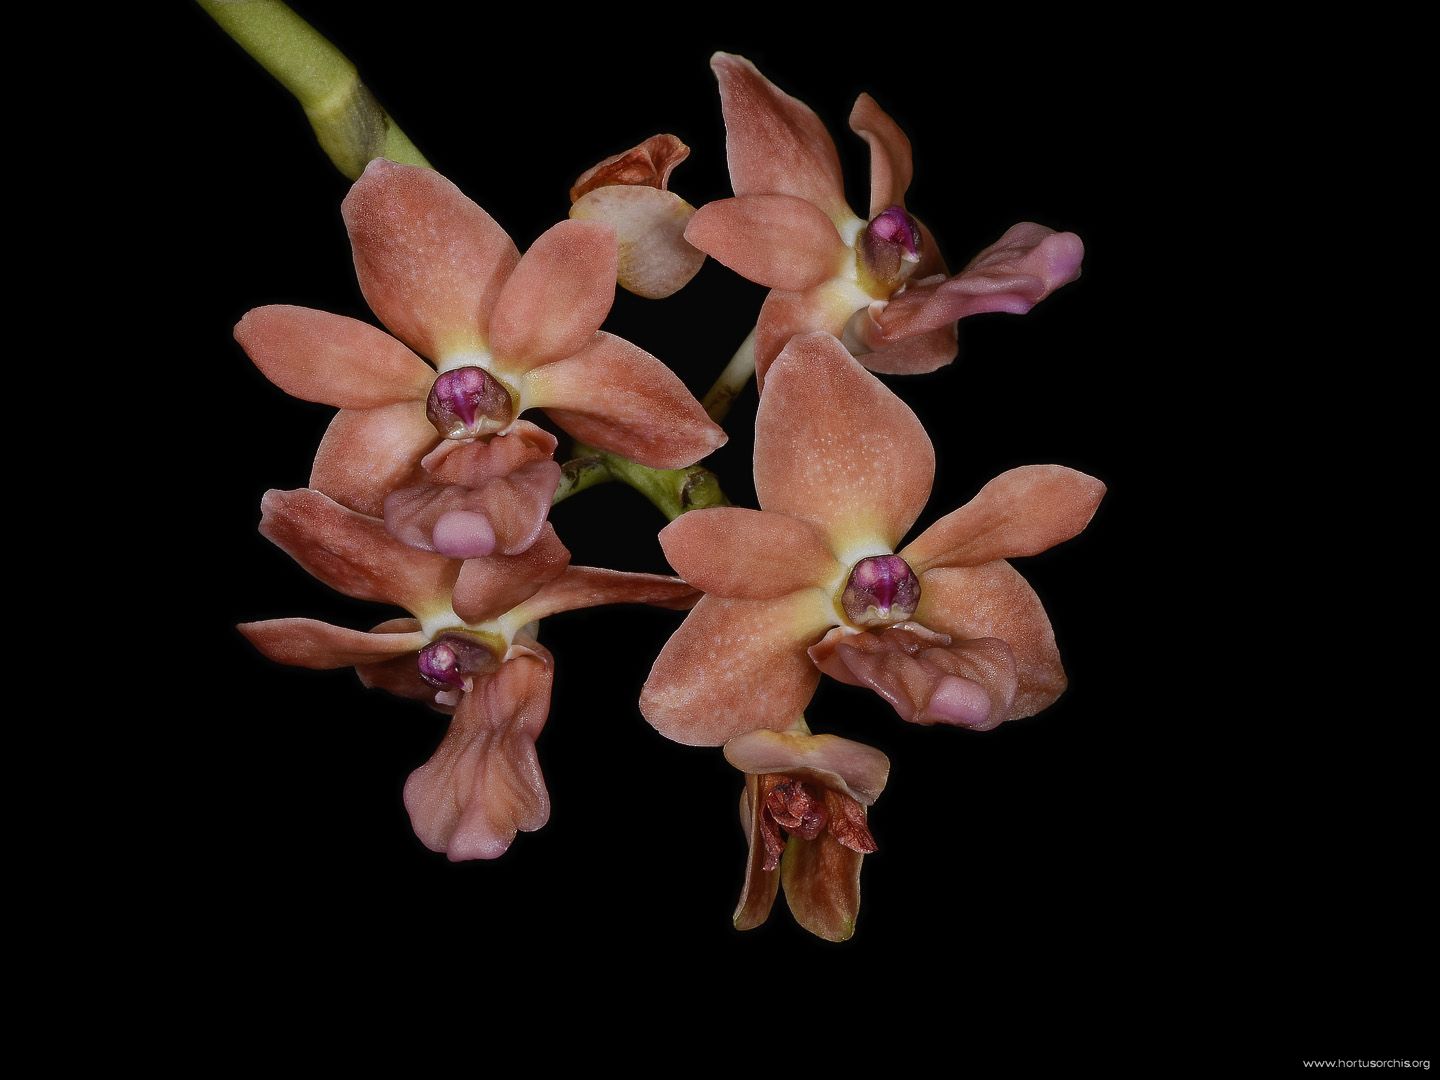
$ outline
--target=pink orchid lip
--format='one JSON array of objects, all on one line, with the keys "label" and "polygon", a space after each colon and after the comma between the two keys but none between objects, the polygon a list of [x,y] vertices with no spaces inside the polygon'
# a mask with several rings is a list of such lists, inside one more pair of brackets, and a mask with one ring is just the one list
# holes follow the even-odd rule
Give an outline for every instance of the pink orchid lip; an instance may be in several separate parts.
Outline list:
[{"label": "pink orchid lip", "polygon": [[921,589],[919,581],[906,561],[897,555],[879,555],[863,559],[853,568],[841,598],[841,605],[849,619],[857,626],[887,626],[912,618],[919,604]]},{"label": "pink orchid lip", "polygon": [[877,240],[898,244],[903,252],[902,258],[908,262],[918,262],[920,257],[919,250],[921,238],[917,222],[899,205],[892,205],[877,215],[867,226],[867,232]]},{"label": "pink orchid lip", "polygon": [[435,380],[426,402],[426,416],[441,435],[448,439],[466,439],[502,430],[512,422],[515,413],[512,395],[496,378],[479,366],[466,366],[443,372]]},{"label": "pink orchid lip", "polygon": [[426,682],[442,691],[468,691],[473,688],[473,676],[493,673],[498,669],[500,661],[495,649],[474,634],[468,632],[448,631],[439,635],[419,652],[417,662],[420,675]]}]

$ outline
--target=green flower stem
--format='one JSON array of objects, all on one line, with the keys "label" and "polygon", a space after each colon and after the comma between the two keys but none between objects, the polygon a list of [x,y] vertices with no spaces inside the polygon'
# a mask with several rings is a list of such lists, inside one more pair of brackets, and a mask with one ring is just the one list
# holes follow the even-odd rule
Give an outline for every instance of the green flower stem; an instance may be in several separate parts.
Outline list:
[{"label": "green flower stem", "polygon": [[719,377],[703,399],[702,404],[710,418],[718,423],[727,415],[734,401],[743,390],[756,369],[755,342],[756,331],[752,330],[742,343]]},{"label": "green flower stem", "polygon": [[562,480],[551,503],[556,503],[591,486],[613,480],[624,482],[647,497],[670,521],[690,510],[730,505],[714,473],[702,466],[694,465],[682,469],[666,470],[649,468],[612,453],[577,443],[574,449],[575,456],[562,467]]},{"label": "green flower stem", "polygon": [[281,0],[197,0],[203,9],[300,102],[323,150],[343,175],[356,180],[370,161],[381,156],[397,162],[430,167],[428,162],[363,84],[353,63]]}]

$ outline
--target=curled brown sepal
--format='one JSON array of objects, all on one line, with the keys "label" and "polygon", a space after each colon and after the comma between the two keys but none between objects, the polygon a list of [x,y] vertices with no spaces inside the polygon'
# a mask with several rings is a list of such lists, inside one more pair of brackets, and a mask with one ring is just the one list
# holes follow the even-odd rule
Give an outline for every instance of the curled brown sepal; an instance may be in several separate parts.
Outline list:
[{"label": "curled brown sepal", "polygon": [[728,761],[747,775],[741,802],[741,819],[750,847],[745,881],[733,920],[738,930],[752,929],[765,921],[782,884],[792,913],[803,928],[830,941],[844,941],[853,934],[860,901],[859,878],[863,856],[878,849],[868,827],[866,809],[882,792],[890,770],[887,757],[876,749],[835,736],[761,730],[734,737],[723,748]]},{"label": "curled brown sepal", "polygon": [[696,209],[667,188],[671,171],[689,155],[689,148],[673,135],[659,134],[622,153],[609,157],[582,174],[570,190],[572,219],[604,223],[615,229],[619,252],[617,282],[627,290],[646,298],[659,299],[676,293],[697,274],[706,256],[684,240],[685,229]]}]

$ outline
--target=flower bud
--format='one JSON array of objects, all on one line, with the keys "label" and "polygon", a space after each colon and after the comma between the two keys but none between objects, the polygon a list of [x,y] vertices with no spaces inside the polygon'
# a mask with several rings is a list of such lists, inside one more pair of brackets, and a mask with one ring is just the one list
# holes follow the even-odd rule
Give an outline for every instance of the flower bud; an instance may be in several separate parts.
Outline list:
[{"label": "flower bud", "polygon": [[509,391],[489,373],[480,367],[466,366],[441,373],[435,380],[426,403],[427,417],[443,437],[450,439],[465,439],[498,431],[508,426],[514,418],[514,405]]},{"label": "flower bud", "polygon": [[919,582],[908,564],[899,555],[882,555],[865,558],[855,565],[841,598],[842,607],[852,623],[858,626],[886,626],[909,620],[917,609],[921,591]]}]

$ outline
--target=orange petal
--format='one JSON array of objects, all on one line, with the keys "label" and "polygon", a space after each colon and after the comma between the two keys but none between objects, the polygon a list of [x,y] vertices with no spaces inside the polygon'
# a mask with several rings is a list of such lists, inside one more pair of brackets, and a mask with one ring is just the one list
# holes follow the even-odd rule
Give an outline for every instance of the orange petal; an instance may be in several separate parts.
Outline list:
[{"label": "orange petal", "polygon": [[360,288],[372,310],[396,336],[424,356],[437,361],[446,354],[483,348],[491,308],[520,256],[509,236],[487,213],[434,170],[377,159],[370,163],[342,203],[342,213],[350,236]]},{"label": "orange petal", "polygon": [[1066,678],[1048,618],[1038,597],[1020,574],[1003,559],[973,567],[943,567],[929,570],[920,575],[922,594],[915,621],[958,639],[998,638],[1010,647],[1016,663],[1018,689],[1005,720],[1034,715],[1054,702],[1066,687]]},{"label": "orange petal", "polygon": [[548,652],[541,657],[522,656],[505,662],[494,675],[478,680],[473,690],[463,696],[443,742],[429,761],[412,773],[404,788],[404,801],[417,836],[431,850],[445,852],[451,860],[496,858],[507,850],[519,831],[533,832],[549,821],[550,803],[534,744],[547,719],[552,677]]},{"label": "orange petal", "polygon": [[861,545],[881,545],[891,551],[917,518],[930,494],[935,468],[934,449],[919,420],[904,403],[859,364],[835,338],[824,334],[810,334],[792,340],[773,365],[757,413],[754,467],[756,490],[762,508],[816,523],[837,553]]},{"label": "orange petal", "polygon": [[628,572],[585,566],[567,566],[562,574],[543,585],[521,608],[527,622],[561,612],[609,604],[645,604],[678,610],[689,610],[699,598],[699,591],[678,578],[662,575]]},{"label": "orange petal", "polygon": [[1101,481],[1078,471],[1055,465],[1037,465],[1014,468],[991,480],[971,501],[934,523],[900,553],[917,574],[929,568],[943,566],[974,566],[995,560],[1038,554],[1080,533],[1091,520],[1107,488]]},{"label": "orange petal", "polygon": [[[883,374],[922,374],[937,370],[953,361],[958,353],[957,325],[950,324],[933,330],[902,338],[894,343],[882,344],[876,349],[855,353],[857,359],[868,370]],[[868,312],[860,312],[855,318],[869,318]]]},{"label": "orange petal", "polygon": [[820,676],[805,651],[835,620],[832,602],[819,590],[807,590],[771,600],[742,600],[704,596],[663,648],[641,693],[640,707],[647,720],[666,738],[688,745],[720,745],[741,733],[762,728],[787,729],[808,704]]},{"label": "orange petal", "polygon": [[571,219],[607,224],[615,230],[618,247],[617,283],[631,292],[650,299],[664,298],[680,290],[696,275],[706,256],[685,240],[685,230],[695,211],[691,205],[674,193],[650,187],[601,187],[583,196],[570,210]]},{"label": "orange petal", "polygon": [[669,563],[686,581],[708,594],[745,599],[767,599],[786,595],[802,588],[822,586],[841,570],[819,534],[808,523],[785,515],[734,507],[716,507],[691,511],[672,521],[658,536]]},{"label": "orange petal", "polygon": [[734,194],[789,194],[812,202],[835,221],[853,217],[845,201],[843,180],[836,148],[823,124],[808,106],[778,89],[745,58],[717,52],[710,62],[719,83],[726,133],[727,157]]},{"label": "orange petal", "polygon": [[389,334],[357,320],[317,310],[286,305],[273,305],[250,310],[235,327],[235,338],[268,380],[296,398],[347,408],[365,409],[407,400],[426,400],[436,371]]},{"label": "orange petal", "polygon": [[375,518],[383,515],[384,499],[391,491],[417,481],[420,461],[439,438],[426,416],[423,402],[403,401],[392,405],[366,410],[342,409],[331,421],[317,451],[308,486],[326,494],[348,508]]},{"label": "orange petal", "polygon": [[748,195],[712,202],[696,211],[685,231],[686,241],[748,279],[769,287],[796,291],[808,289],[838,274],[849,251],[831,220],[810,202],[789,195]]},{"label": "orange petal", "polygon": [[395,604],[417,615],[447,601],[461,563],[408,547],[390,537],[380,520],[357,514],[316,490],[299,489],[290,491],[271,490],[263,497],[260,532],[292,557],[309,573],[349,597]]},{"label": "orange petal", "polygon": [[839,337],[857,308],[852,285],[847,282],[831,280],[802,292],[787,290],[772,290],[762,305],[756,328],[756,366],[758,386],[763,394],[768,369],[780,352],[795,336],[813,332],[823,332]]},{"label": "orange petal", "polygon": [[726,435],[707,415],[682,382],[661,361],[627,341],[601,331],[584,350],[570,358],[535,369],[526,375],[522,393],[526,406],[542,406],[557,424],[577,439],[651,467],[680,468],[698,461],[726,442]]},{"label": "orange petal", "polygon": [[394,633],[370,633],[353,630],[306,618],[286,618],[241,624],[236,628],[265,656],[280,663],[314,669],[330,669],[382,662],[415,653],[428,642],[427,636],[417,630]]},{"label": "orange petal", "polygon": [[517,376],[535,367],[568,357],[583,349],[601,325],[613,304],[617,269],[616,232],[607,224],[568,220],[557,223],[539,237],[527,251],[501,291],[490,320],[490,342],[497,369]]},{"label": "orange petal", "polygon": [[832,735],[812,735],[801,732],[759,730],[740,735],[725,743],[723,754],[731,765],[752,776],[769,773],[803,777],[846,794],[867,806],[873,803],[883,791],[888,778],[890,762],[882,752],[864,744]]},{"label": "orange petal", "polygon": [[514,555],[497,554],[465,560],[453,590],[453,609],[464,622],[475,624],[498,618],[535,594],[544,583],[558,577],[569,563],[570,553],[547,521],[535,543],[524,551]]},{"label": "orange petal", "polygon": [[871,158],[871,179],[869,217],[873,218],[891,205],[904,205],[904,197],[913,177],[912,153],[910,140],[895,122],[867,92],[858,97],[849,119],[850,128],[864,138],[869,146]]}]

